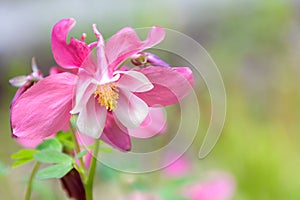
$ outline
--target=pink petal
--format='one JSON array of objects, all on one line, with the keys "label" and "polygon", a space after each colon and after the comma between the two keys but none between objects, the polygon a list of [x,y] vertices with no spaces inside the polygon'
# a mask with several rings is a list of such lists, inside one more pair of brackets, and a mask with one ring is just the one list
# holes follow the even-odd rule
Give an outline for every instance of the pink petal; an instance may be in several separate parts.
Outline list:
[{"label": "pink petal", "polygon": [[148,35],[146,40],[142,41],[139,39],[134,29],[133,29],[129,27],[123,28],[110,38],[106,45],[105,50],[109,65],[109,68],[115,69],[120,63],[129,57],[145,49],[150,48],[155,45],[162,41],[165,35],[165,31],[161,27],[155,26],[150,31]]},{"label": "pink petal", "polygon": [[34,149],[35,148],[41,143],[43,142],[43,139],[40,138],[36,139],[19,138],[15,138],[16,141],[22,146],[26,148]]},{"label": "pink petal", "polygon": [[15,136],[13,136],[16,141],[22,146],[26,148],[34,149],[35,148],[40,144],[46,139],[49,139],[55,137],[56,133],[54,134],[42,139],[43,138],[33,139],[29,139],[25,137],[26,138],[21,137],[15,138]]},{"label": "pink petal", "polygon": [[49,73],[51,75],[66,72],[62,69],[57,67],[51,67]]},{"label": "pink petal", "polygon": [[128,151],[131,149],[131,145],[130,138],[127,132],[127,129],[119,123],[116,122],[116,120],[113,115],[109,112],[108,112],[106,124],[102,135],[101,136],[101,140],[122,151]]},{"label": "pink petal", "polygon": [[[15,103],[19,97],[31,87],[35,84],[34,82],[31,82],[27,83],[18,89],[13,98],[10,106],[10,109],[12,109]],[[12,112],[12,110],[9,111]]]},{"label": "pink petal", "polygon": [[154,54],[150,53],[146,53],[147,57],[147,62],[151,64],[150,65],[156,66],[169,67],[170,67],[170,65],[161,59],[161,58]]},{"label": "pink petal", "polygon": [[146,103],[136,96],[130,92],[123,90],[119,89],[119,97],[117,107],[113,112],[117,118],[125,127],[130,128],[135,128],[139,127],[142,122],[144,121],[148,114],[148,107]]},{"label": "pink petal", "polygon": [[166,120],[165,115],[162,109],[160,108],[149,108],[149,113],[148,115],[141,125],[141,126],[135,129],[128,129],[129,135],[138,138],[149,138],[154,136],[158,134],[164,133],[166,130]]},{"label": "pink petal", "polygon": [[80,112],[78,116],[77,125],[78,129],[81,133],[85,134],[90,137],[95,138],[99,138],[103,131],[104,126],[106,119],[106,112],[107,112],[105,107],[99,105],[97,101],[95,100],[94,96],[90,96],[90,97],[87,103]]},{"label": "pink petal", "polygon": [[[25,82],[21,83],[23,81],[17,80],[12,80],[11,78],[10,82],[12,85],[15,84],[14,86],[16,86],[16,84],[19,84],[20,87],[15,94],[11,102],[10,109],[10,119],[11,133],[12,131],[12,122],[11,118],[12,114],[12,109],[17,99],[25,92],[35,84],[38,80],[33,80],[28,79],[28,76],[24,76],[25,78]],[[39,80],[42,79],[42,75],[41,78]],[[19,79],[18,77],[17,79]],[[16,83],[17,82],[19,83]]]},{"label": "pink petal", "polygon": [[187,67],[175,67],[177,68],[166,67],[150,66],[136,71],[138,71],[144,74],[150,81],[154,85],[153,89],[147,92],[136,93],[134,94],[143,100],[150,106],[165,106],[177,103],[182,99],[192,90],[193,82],[193,75],[191,70]]},{"label": "pink petal", "polygon": [[136,92],[142,92],[151,90],[153,87],[152,83],[151,83],[145,75],[139,72],[135,71],[125,71],[121,72],[117,72],[123,74],[123,76],[119,79],[118,83],[118,87],[125,89],[129,91]]},{"label": "pink petal", "polygon": [[97,48],[97,68],[95,76],[100,79],[105,80],[102,82],[105,82],[111,78],[112,78],[112,74],[113,72],[111,68],[108,68],[108,65],[106,56],[105,51],[104,40],[101,34],[98,30],[95,24],[94,23],[93,28],[94,32],[98,39]]},{"label": "pink petal", "polygon": [[69,69],[79,68],[90,53],[90,49],[88,45],[83,41],[78,40],[74,38],[70,38],[70,43],[67,43],[67,37],[70,30],[74,27],[75,23],[76,23],[74,19],[70,18],[69,19],[65,19],[61,20],[53,27],[52,34],[51,43],[52,41],[52,49],[53,55],[56,61],[60,66],[64,68]]},{"label": "pink petal", "polygon": [[72,98],[75,81],[75,75],[68,73],[62,73],[53,75],[43,79],[34,85],[20,96],[12,106],[11,115],[11,120],[13,132],[12,134],[18,137],[22,137],[30,139],[36,139],[45,138],[57,133],[60,130],[65,129],[68,124],[70,117],[69,111],[70,112],[72,104]]},{"label": "pink petal", "polygon": [[76,137],[79,145],[83,147],[87,147],[92,144],[94,143],[95,139],[86,135],[81,133],[82,132],[77,131],[76,133]]}]

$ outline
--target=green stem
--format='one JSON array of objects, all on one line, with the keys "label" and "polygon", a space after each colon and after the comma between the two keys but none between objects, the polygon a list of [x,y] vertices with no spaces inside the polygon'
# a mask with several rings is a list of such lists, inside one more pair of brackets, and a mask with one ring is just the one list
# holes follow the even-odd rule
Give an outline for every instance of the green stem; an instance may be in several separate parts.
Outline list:
[{"label": "green stem", "polygon": [[26,191],[24,200],[30,200],[32,189],[32,185],[34,178],[34,177],[38,170],[40,166],[40,162],[36,162],[30,175],[29,180]]},{"label": "green stem", "polygon": [[86,199],[87,200],[93,200],[93,185],[95,173],[96,170],[97,158],[99,150],[99,140],[95,140],[95,141],[92,160],[90,166],[90,168],[87,180],[85,185]]},{"label": "green stem", "polygon": [[[72,125],[71,121],[69,124],[69,125],[71,132],[72,138],[74,142],[74,145],[76,154],[78,154],[80,151],[80,147],[77,140],[76,136],[76,132]],[[81,171],[80,169],[79,172],[81,174],[83,181],[85,177],[85,167],[82,156],[81,158],[79,158],[80,167]]]}]

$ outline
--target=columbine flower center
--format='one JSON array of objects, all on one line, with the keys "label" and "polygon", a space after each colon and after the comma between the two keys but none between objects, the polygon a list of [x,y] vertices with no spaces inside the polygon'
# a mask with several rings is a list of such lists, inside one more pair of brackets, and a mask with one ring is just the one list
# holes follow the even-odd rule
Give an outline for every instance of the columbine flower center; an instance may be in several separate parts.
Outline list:
[{"label": "columbine flower center", "polygon": [[94,97],[96,98],[98,102],[101,106],[105,106],[107,110],[111,111],[115,109],[117,106],[117,100],[119,96],[118,93],[118,88],[117,88],[115,83],[106,83],[108,84],[97,85],[96,91],[94,93]]}]

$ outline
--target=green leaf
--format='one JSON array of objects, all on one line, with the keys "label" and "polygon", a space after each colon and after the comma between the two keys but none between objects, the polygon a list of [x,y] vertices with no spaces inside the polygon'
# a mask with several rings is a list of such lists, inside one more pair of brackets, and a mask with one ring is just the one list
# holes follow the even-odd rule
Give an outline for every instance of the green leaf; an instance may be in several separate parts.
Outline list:
[{"label": "green leaf", "polygon": [[34,161],[34,158],[30,158],[28,159],[24,159],[16,160],[12,165],[12,167],[17,167],[28,163]]},{"label": "green leaf", "polygon": [[42,179],[57,178],[61,178],[69,172],[73,167],[71,163],[59,163],[61,164],[56,164],[45,168],[37,172],[36,177],[38,179]]},{"label": "green leaf", "polygon": [[38,152],[37,150],[33,149],[22,149],[18,151],[18,152],[11,155],[11,158],[16,160],[12,165],[12,167],[15,167],[23,165],[28,163],[34,160],[34,157],[33,157],[36,152]]},{"label": "green leaf", "polygon": [[63,132],[61,131],[57,133],[56,137],[60,142],[63,146],[64,148],[69,149],[69,150],[74,149],[74,143],[70,132]]},{"label": "green leaf", "polygon": [[86,150],[84,150],[80,152],[75,156],[75,160],[76,159],[80,158],[87,154],[88,151]]},{"label": "green leaf", "polygon": [[39,145],[38,145],[36,149],[39,150],[44,150],[48,149],[55,150],[61,152],[62,150],[62,145],[58,139],[56,138],[53,138],[45,140]]},{"label": "green leaf", "polygon": [[13,159],[22,159],[33,158],[33,156],[37,151],[38,150],[30,149],[22,149],[20,150],[16,153],[12,154],[11,157]]},{"label": "green leaf", "polygon": [[72,163],[73,160],[72,157],[69,156],[60,152],[53,150],[44,150],[39,152],[34,155],[35,160],[36,160],[43,163]]}]

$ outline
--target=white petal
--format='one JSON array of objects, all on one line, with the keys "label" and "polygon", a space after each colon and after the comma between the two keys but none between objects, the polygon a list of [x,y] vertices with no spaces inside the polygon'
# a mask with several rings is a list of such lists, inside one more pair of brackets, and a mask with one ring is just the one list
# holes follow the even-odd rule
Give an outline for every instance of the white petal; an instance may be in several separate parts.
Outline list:
[{"label": "white petal", "polygon": [[78,130],[82,133],[94,138],[99,138],[101,135],[103,131],[106,119],[106,116],[107,112],[105,107],[99,105],[92,95],[86,105],[81,111],[79,114],[78,118],[77,123]]},{"label": "white petal", "polygon": [[120,90],[119,93],[119,97],[117,107],[113,112],[121,123],[126,127],[129,128],[135,128],[139,127],[142,122],[144,121],[148,114],[148,107],[146,103],[136,96],[130,92],[122,90]]},{"label": "white petal", "polygon": [[74,105],[72,110],[69,112],[72,114],[76,114],[80,112],[81,112],[81,111],[86,105],[89,99],[89,98],[93,97],[93,92],[95,91],[96,87],[97,86],[93,84],[89,84],[84,93],[79,97],[78,97],[79,95],[76,96],[76,101],[75,105],[73,104]]},{"label": "white petal", "polygon": [[15,77],[9,80],[9,82],[12,86],[17,87],[22,87],[25,83],[26,85],[27,80],[27,76],[18,76],[16,77]]},{"label": "white petal", "polygon": [[38,73],[39,71],[38,67],[37,66],[35,57],[32,57],[32,69],[33,73]]},{"label": "white petal", "polygon": [[96,88],[96,85],[92,83],[93,79],[91,78],[89,74],[88,74],[84,71],[79,72],[79,74],[76,89],[76,93],[75,104],[73,104],[73,109],[69,112],[72,114],[74,114],[79,113],[86,104],[89,99],[92,95]]},{"label": "white petal", "polygon": [[121,75],[122,74],[124,75],[119,79],[118,83],[118,87],[122,88],[129,91],[136,92],[143,92],[151,90],[154,86],[153,85],[145,75],[139,72],[135,71],[120,71]]}]

